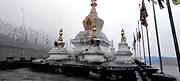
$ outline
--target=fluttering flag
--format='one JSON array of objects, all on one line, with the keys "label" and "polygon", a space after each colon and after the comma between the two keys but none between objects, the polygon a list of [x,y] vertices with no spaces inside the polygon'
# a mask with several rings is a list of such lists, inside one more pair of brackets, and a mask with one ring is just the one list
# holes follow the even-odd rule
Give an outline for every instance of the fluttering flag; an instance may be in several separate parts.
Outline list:
[{"label": "fluttering flag", "polygon": [[139,19],[138,21],[138,32],[136,27],[136,30],[138,35],[139,43],[141,38],[141,33],[139,29]]},{"label": "fluttering flag", "polygon": [[136,48],[136,39],[134,33],[133,34],[133,39],[134,37],[133,42],[133,47],[135,51]]},{"label": "fluttering flag", "polygon": [[140,12],[140,18],[141,24],[145,26],[146,28],[148,26],[147,19],[145,19],[149,16],[148,15],[144,1],[145,0],[142,0],[142,2]]},{"label": "fluttering flag", "polygon": [[161,9],[165,8],[164,7],[163,3],[161,3],[165,1],[163,0],[157,0],[160,8]]},{"label": "fluttering flag", "polygon": [[180,0],[172,0],[175,5],[176,5],[180,4]]},{"label": "fluttering flag", "polygon": [[138,41],[140,42],[141,36],[139,29],[138,31],[136,27],[137,40]]},{"label": "fluttering flag", "polygon": [[[150,0],[155,4],[156,4],[158,3],[154,0]],[[148,0],[149,2],[151,1],[149,0]]]},{"label": "fluttering flag", "polygon": [[141,38],[141,33],[138,29],[139,39],[139,43]]},{"label": "fluttering flag", "polygon": [[161,3],[166,1],[162,0],[156,0],[158,1],[156,2],[155,0],[147,0],[150,2],[151,1],[156,4],[157,4],[157,2],[158,2],[160,9],[163,9],[164,7],[163,3]]}]

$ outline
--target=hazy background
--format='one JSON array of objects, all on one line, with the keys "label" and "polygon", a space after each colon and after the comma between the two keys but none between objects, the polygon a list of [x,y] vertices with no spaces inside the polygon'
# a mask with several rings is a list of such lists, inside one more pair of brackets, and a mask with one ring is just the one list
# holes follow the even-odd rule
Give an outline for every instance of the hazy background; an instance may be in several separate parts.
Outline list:
[{"label": "hazy background", "polygon": [[[53,38],[50,40],[56,40],[58,35],[59,29],[63,27],[64,33],[64,39],[68,44],[70,39],[74,38],[76,34],[80,31],[84,30],[82,22],[85,18],[90,12],[91,8],[90,4],[92,0],[0,0],[0,18],[4,20],[8,21],[18,26],[21,24],[22,18],[22,14],[21,9],[24,8],[25,24],[30,26],[36,30],[41,30],[47,32]],[[133,36],[133,31],[134,33],[137,26],[138,26],[137,21],[139,18],[139,5],[137,4],[141,3],[141,0],[97,0],[97,4],[98,4],[97,8],[98,16],[103,19],[105,23],[102,31],[105,33],[109,40],[114,40],[114,45],[117,50],[117,45],[120,41],[120,32],[123,27],[126,33],[127,39],[127,40],[130,46],[132,46]],[[157,18],[159,34],[161,46],[161,51],[163,56],[175,56],[175,54],[173,42],[169,20],[168,13],[166,8],[162,10],[159,9],[159,5],[155,5],[156,10]],[[148,17],[148,22],[149,26],[148,27],[149,31],[150,39],[151,52],[152,56],[158,56],[155,31],[153,15],[152,8],[152,4],[147,1],[149,0],[145,0],[145,2],[149,16]],[[172,11],[176,28],[177,34],[179,36],[180,36],[178,31],[180,31],[180,23],[178,23],[180,20],[179,13],[180,15],[180,5],[176,5],[172,4],[172,1],[170,0],[172,8]],[[146,41],[146,34],[144,34],[145,38],[145,41]],[[165,7],[167,6],[164,3]],[[144,27],[144,31],[145,33],[145,29]],[[145,43],[147,46],[146,42]]]}]

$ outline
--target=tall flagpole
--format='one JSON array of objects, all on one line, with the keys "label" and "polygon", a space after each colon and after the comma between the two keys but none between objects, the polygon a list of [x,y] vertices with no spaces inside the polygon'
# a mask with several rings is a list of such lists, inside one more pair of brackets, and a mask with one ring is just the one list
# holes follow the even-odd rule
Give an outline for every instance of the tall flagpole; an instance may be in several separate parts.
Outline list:
[{"label": "tall flagpole", "polygon": [[134,47],[135,59],[137,59],[136,56],[136,41],[135,36],[133,31],[133,45]]},{"label": "tall flagpole", "polygon": [[136,60],[136,39],[133,31],[133,47],[134,53],[135,55],[134,56]]},{"label": "tall flagpole", "polygon": [[[142,37],[142,41],[143,49],[144,59],[144,63],[146,63],[146,59],[145,52],[144,41],[143,28],[142,23],[141,25],[141,29],[142,35],[141,33]],[[140,8],[140,3],[139,5],[139,10]]]},{"label": "tall flagpole", "polygon": [[137,59],[136,54],[136,44],[135,46],[135,50],[134,48],[135,55],[135,59]]},{"label": "tall flagpole", "polygon": [[140,54],[139,51],[139,42],[138,44],[139,38],[137,28],[136,29],[136,35],[137,43],[136,41],[137,45],[137,51],[136,49],[137,54],[136,52],[137,55],[136,55],[140,61],[138,53],[139,54]]},{"label": "tall flagpole", "polygon": [[144,41],[143,28],[141,24],[141,30],[142,34],[140,35],[142,35],[142,39],[143,49],[144,59],[145,64],[146,63],[146,59],[145,52]]},{"label": "tall flagpole", "polygon": [[172,14],[171,9],[170,3],[169,0],[166,0],[167,4],[166,2],[167,5],[169,16],[171,28],[173,38],[174,42],[174,45],[176,53],[177,60],[179,71],[180,74],[180,56],[179,47],[177,39],[175,27]]},{"label": "tall flagpole", "polygon": [[149,58],[149,62],[150,66],[152,66],[151,62],[151,58],[150,49],[149,39],[148,28],[146,27],[147,38],[148,50]]},{"label": "tall flagpole", "polygon": [[160,65],[160,69],[163,74],[162,60],[161,56],[161,52],[159,40],[158,31],[156,17],[156,15],[155,8],[153,0],[152,2],[153,9],[154,17],[155,28],[156,34],[157,44],[159,57]]},{"label": "tall flagpole", "polygon": [[139,19],[138,21],[138,34],[139,38],[138,36],[139,42],[139,48],[140,60],[141,62],[141,49],[140,38],[139,25]]},{"label": "tall flagpole", "polygon": [[138,52],[138,45],[137,47],[138,44],[137,39],[137,35],[134,37],[136,37],[135,40],[136,38],[135,50],[136,54],[135,52],[136,56],[135,54],[136,59],[138,59],[138,54],[137,56]]}]

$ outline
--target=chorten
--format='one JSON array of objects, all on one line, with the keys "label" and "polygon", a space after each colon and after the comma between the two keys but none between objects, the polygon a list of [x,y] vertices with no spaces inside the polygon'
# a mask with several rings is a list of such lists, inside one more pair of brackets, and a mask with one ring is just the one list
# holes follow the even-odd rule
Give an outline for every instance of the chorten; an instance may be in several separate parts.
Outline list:
[{"label": "chorten", "polygon": [[121,41],[118,45],[118,50],[116,54],[114,55],[119,56],[131,56],[132,54],[128,46],[128,43],[126,43],[126,39],[124,30],[122,28],[121,33]]},{"label": "chorten", "polygon": [[91,0],[91,6],[92,8],[89,15],[85,17],[85,19],[83,21],[84,31],[80,31],[77,36],[73,39],[71,39],[71,42],[74,46],[74,51],[77,52],[81,52],[88,48],[89,44],[89,39],[90,41],[93,33],[93,26],[95,23],[97,31],[96,32],[96,37],[100,39],[100,45],[99,45],[102,49],[103,51],[107,52],[109,51],[110,43],[106,36],[102,31],[103,26],[104,22],[103,20],[99,18],[97,13],[96,11],[96,7],[97,5],[96,0]]},{"label": "chorten", "polygon": [[132,54],[128,46],[128,43],[126,43],[126,39],[124,30],[122,28],[121,33],[121,41],[118,45],[118,51],[114,54],[116,58],[115,61],[115,62],[120,63],[133,63],[132,57],[131,59]]},{"label": "chorten", "polygon": [[102,63],[106,61],[105,57],[103,56],[105,56],[105,52],[103,52],[99,46],[100,42],[100,39],[97,38],[96,35],[97,30],[96,25],[93,25],[93,32],[92,37],[90,41],[90,45],[89,45],[88,49],[86,49],[83,53],[82,51],[82,56],[80,58],[81,61],[91,62],[98,63]]},{"label": "chorten", "polygon": [[63,36],[62,38],[63,32],[62,28],[59,33],[59,37],[57,41],[54,42],[54,46],[48,53],[50,54],[48,58],[49,59],[64,59],[68,57],[69,53],[66,48],[64,48],[65,43],[63,41]]}]

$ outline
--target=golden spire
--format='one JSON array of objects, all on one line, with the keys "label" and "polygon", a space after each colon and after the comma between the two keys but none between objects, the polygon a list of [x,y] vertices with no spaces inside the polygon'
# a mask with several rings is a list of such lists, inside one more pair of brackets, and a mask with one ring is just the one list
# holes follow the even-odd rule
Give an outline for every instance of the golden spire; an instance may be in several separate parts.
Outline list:
[{"label": "golden spire", "polygon": [[125,32],[124,31],[122,27],[121,34],[121,42],[126,42]]},{"label": "golden spire", "polygon": [[96,38],[96,30],[97,32],[96,23],[94,19],[92,20],[92,24],[93,30],[92,28],[93,33],[92,38]]},{"label": "golden spire", "polygon": [[93,28],[93,33],[92,38],[96,38],[96,33],[97,29],[95,25]]},{"label": "golden spire", "polygon": [[83,23],[85,31],[92,30],[94,26],[93,25],[94,22],[97,22],[92,19],[96,18],[94,19],[98,18],[98,16],[96,10],[97,3],[95,2],[98,0],[91,0],[91,6],[92,8],[88,16],[87,15],[84,21],[83,19]]},{"label": "golden spire", "polygon": [[125,34],[123,29],[122,27],[121,34],[122,38]]},{"label": "golden spire", "polygon": [[62,28],[59,33],[59,36],[58,41],[63,42],[63,36],[62,38],[63,32]]},{"label": "golden spire", "polygon": [[94,19],[94,17],[98,17],[96,10],[97,2],[96,4],[97,0],[91,0],[91,4],[92,8],[90,14],[88,15],[91,15]]}]

